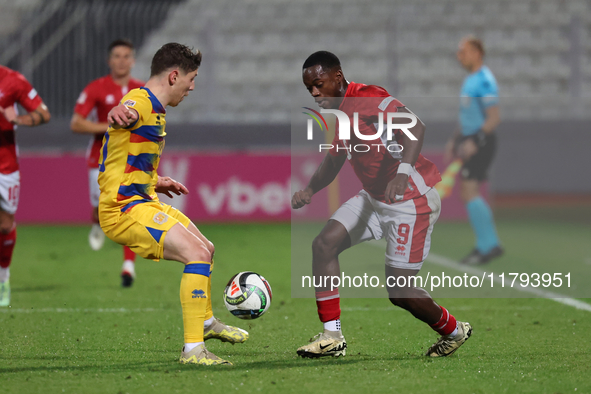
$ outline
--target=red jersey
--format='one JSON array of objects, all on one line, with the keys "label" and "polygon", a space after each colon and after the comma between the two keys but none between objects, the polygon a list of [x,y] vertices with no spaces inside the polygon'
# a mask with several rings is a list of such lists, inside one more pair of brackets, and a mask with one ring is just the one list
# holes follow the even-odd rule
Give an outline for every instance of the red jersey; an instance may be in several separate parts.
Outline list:
[{"label": "red jersey", "polygon": [[[385,202],[385,191],[388,183],[396,176],[402,154],[398,147],[392,146],[388,149],[389,141],[386,140],[386,113],[397,112],[399,107],[404,107],[402,103],[394,98],[384,89],[378,86],[360,84],[351,82],[348,86],[345,96],[339,108],[349,117],[352,129],[354,120],[354,113],[358,113],[358,120],[359,132],[363,135],[375,135],[378,129],[378,113],[383,112],[384,127],[382,137],[371,140],[360,140],[351,129],[351,139],[344,141],[339,139],[338,131],[335,135],[330,152],[333,156],[346,155],[363,187],[374,199]],[[403,200],[408,200],[420,197],[441,180],[439,172],[434,164],[419,154],[418,158],[409,175],[409,186],[405,192]],[[395,130],[392,143],[401,144],[403,133],[399,130]]]},{"label": "red jersey", "polygon": [[[16,103],[20,104],[27,112],[32,112],[42,104],[42,100],[35,90],[22,74],[3,66],[0,66],[0,107],[5,108],[14,106],[16,110]],[[4,116],[0,115],[0,173],[5,174],[13,173],[19,169],[15,136],[15,126],[7,120]]]},{"label": "red jersey", "polygon": [[[107,116],[110,110],[120,102],[124,95],[133,89],[139,88],[144,86],[144,82],[131,78],[130,79],[127,86],[121,86],[116,83],[110,75],[91,81],[82,92],[77,101],[74,112],[90,120],[102,123],[107,123]],[[104,133],[94,135],[90,142],[87,152],[87,166],[90,168],[98,168],[98,164]]]}]

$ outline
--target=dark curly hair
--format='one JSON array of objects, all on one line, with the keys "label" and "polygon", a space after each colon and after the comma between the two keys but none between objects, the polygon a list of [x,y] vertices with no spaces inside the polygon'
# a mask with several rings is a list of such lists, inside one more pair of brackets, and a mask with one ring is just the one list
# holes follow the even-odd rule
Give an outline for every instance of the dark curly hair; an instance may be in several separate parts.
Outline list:
[{"label": "dark curly hair", "polygon": [[310,55],[306,60],[303,65],[303,69],[305,69],[316,65],[320,65],[324,71],[328,71],[341,66],[340,61],[337,56],[330,52],[326,51],[319,51]]}]

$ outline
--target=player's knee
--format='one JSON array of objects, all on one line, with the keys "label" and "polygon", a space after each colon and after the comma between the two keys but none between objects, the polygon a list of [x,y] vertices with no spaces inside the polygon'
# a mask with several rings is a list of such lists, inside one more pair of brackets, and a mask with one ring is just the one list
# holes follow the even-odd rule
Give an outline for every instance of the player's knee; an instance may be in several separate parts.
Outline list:
[{"label": "player's knee", "polygon": [[390,302],[394,305],[402,308],[405,309],[406,303],[406,298],[401,297],[397,296],[401,294],[393,293],[389,293],[389,297]]},{"label": "player's knee", "polygon": [[14,224],[14,216],[0,211],[0,233],[5,234],[7,234],[11,232],[13,228]]},{"label": "player's knee", "polygon": [[211,262],[212,254],[209,249],[204,243],[200,242],[199,243],[195,242],[183,252],[184,261],[182,261],[186,264],[190,262],[201,261],[207,262]]},{"label": "player's knee", "polygon": [[211,262],[212,257],[212,253],[211,252],[207,246],[203,245],[203,246],[198,247],[196,253],[196,261],[200,261]]},{"label": "player's knee", "polygon": [[389,300],[393,305],[398,306],[399,306],[398,303],[399,303],[399,299],[397,298],[392,297],[392,294],[389,294]]},{"label": "player's knee", "polygon": [[313,240],[312,246],[313,254],[317,256],[333,256],[337,254],[337,247],[336,243],[332,242],[330,238],[324,234],[320,234]]},{"label": "player's knee", "polygon": [[394,286],[396,287],[390,287],[387,289],[389,298],[391,303],[397,306],[402,307],[406,304],[405,300],[412,297],[412,288],[404,287],[400,287]]}]

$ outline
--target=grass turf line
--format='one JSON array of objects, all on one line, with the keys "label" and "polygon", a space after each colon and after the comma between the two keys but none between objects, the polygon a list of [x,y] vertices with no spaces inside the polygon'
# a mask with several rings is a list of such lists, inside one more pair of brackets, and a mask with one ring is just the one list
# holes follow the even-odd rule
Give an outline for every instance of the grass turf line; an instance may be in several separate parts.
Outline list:
[{"label": "grass turf line", "polygon": [[[14,309],[72,308],[83,312],[0,313],[0,383],[3,393],[32,392],[139,393],[182,392],[205,389],[209,392],[309,392],[321,390],[347,392],[391,392],[396,389],[411,392],[568,392],[590,392],[590,335],[591,313],[539,299],[446,299],[441,302],[460,319],[470,321],[475,328],[474,336],[451,358],[431,360],[421,355],[437,336],[422,323],[392,306],[384,299],[347,299],[342,301],[344,330],[349,346],[347,357],[337,359],[306,360],[297,358],[294,350],[321,329],[313,299],[290,299],[290,225],[208,225],[200,228],[216,245],[216,264],[213,276],[213,299],[216,316],[250,331],[251,339],[242,346],[208,341],[208,349],[235,362],[234,368],[213,368],[178,365],[177,361],[182,343],[182,326],[178,293],[182,266],[176,263],[138,260],[138,280],[131,289],[121,289],[119,274],[122,257],[121,247],[108,241],[101,252],[92,252],[86,242],[87,227],[45,227],[21,226],[11,276]],[[229,277],[240,270],[252,270],[266,276],[274,290],[273,303],[268,313],[259,320],[245,322],[232,317],[223,306],[221,293]],[[438,223],[432,251],[455,259],[461,251],[456,240],[463,225]],[[502,236],[514,226],[509,222],[498,224]],[[96,310],[124,308],[128,312],[102,313]],[[524,257],[529,251],[514,251]]]}]

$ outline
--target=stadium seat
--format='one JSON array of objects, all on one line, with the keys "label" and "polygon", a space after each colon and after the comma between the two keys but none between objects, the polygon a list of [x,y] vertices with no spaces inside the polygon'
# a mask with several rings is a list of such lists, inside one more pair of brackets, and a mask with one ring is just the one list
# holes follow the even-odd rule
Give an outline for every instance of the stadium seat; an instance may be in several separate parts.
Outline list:
[{"label": "stadium seat", "polygon": [[[456,95],[464,75],[455,58],[458,41],[463,35],[474,32],[483,37],[487,50],[486,64],[490,66],[499,81],[501,95],[508,97],[532,96],[552,94],[559,108],[568,108],[570,65],[565,61],[570,55],[570,20],[576,15],[582,23],[580,42],[584,49],[581,55],[582,95],[590,95],[591,61],[585,54],[591,47],[591,5],[582,0],[548,0],[544,2],[492,0],[475,0],[471,2],[451,0],[445,2],[417,1],[412,2],[377,0],[363,5],[354,0],[315,2],[306,0],[302,2],[263,0],[251,0],[247,2],[189,0],[180,4],[158,33],[158,43],[149,39],[139,52],[137,70],[146,69],[140,64],[149,61],[149,55],[166,39],[192,41],[203,50],[205,60],[214,58],[215,66],[208,70],[209,88],[218,93],[210,98],[216,103],[195,108],[181,114],[193,119],[208,118],[207,108],[215,107],[232,109],[240,120],[261,116],[269,119],[289,121],[289,110],[282,110],[280,97],[295,92],[305,93],[301,84],[301,64],[311,52],[322,49],[332,50],[341,58],[346,75],[352,80],[383,85],[404,95]],[[274,115],[264,115],[256,106],[262,102]],[[534,110],[507,111],[519,115]]]}]

